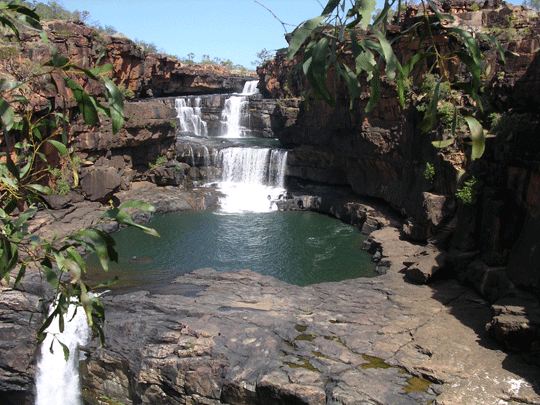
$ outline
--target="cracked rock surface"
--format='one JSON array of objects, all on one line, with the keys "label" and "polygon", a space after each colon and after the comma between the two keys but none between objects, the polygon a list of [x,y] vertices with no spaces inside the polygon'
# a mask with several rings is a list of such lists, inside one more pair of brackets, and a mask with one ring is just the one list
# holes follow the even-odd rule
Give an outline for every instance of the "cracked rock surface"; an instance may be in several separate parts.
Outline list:
[{"label": "cracked rock surface", "polygon": [[[540,404],[539,368],[526,362],[519,354],[506,353],[487,336],[486,325],[491,320],[489,304],[474,292],[451,280],[432,281],[428,286],[406,282],[404,262],[410,262],[419,246],[400,240],[397,226],[388,220],[384,227],[371,233],[370,243],[378,248],[387,273],[377,277],[299,287],[246,270],[220,273],[210,269],[201,269],[185,275],[158,291],[138,291],[127,294],[103,297],[107,317],[105,347],[99,348],[97,338],[85,349],[86,358],[81,364],[83,393],[87,404],[102,404],[105,397],[123,404],[327,404],[382,405],[407,404],[468,405]],[[39,318],[35,293],[44,284],[36,274],[25,278],[25,293],[0,286],[0,404],[31,404],[35,364],[35,333]],[[196,198],[168,189],[158,194],[154,188],[139,188],[136,192],[139,198],[156,204],[159,211],[194,208],[205,205],[203,196]],[[91,203],[56,212],[58,231],[73,231],[95,219],[104,208]],[[34,223],[35,230],[43,234],[52,230],[39,216]]]},{"label": "cracked rock surface", "polygon": [[178,278],[162,293],[139,292],[105,298],[107,316],[105,348],[94,349],[84,364],[83,385],[91,392],[127,403],[180,404],[431,404],[540,404],[537,384],[538,368],[524,362],[520,356],[505,353],[486,337],[485,325],[489,320],[489,305],[477,295],[456,282],[445,280],[422,286],[407,283],[402,272],[402,260],[417,251],[417,246],[400,240],[397,228],[387,227],[372,233],[372,238],[383,246],[383,255],[391,265],[386,275],[369,279],[358,279],[299,287],[245,270],[223,273],[208,269],[201,269]]}]

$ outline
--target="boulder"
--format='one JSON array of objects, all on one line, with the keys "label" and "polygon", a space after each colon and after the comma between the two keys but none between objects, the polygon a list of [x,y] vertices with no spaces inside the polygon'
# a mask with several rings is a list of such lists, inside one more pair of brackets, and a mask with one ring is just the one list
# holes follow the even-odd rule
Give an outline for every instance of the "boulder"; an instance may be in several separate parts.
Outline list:
[{"label": "boulder", "polygon": [[409,265],[406,272],[408,278],[413,281],[420,284],[424,284],[434,276],[436,272],[444,268],[446,260],[446,254],[434,247],[429,247],[419,249],[413,256],[410,261],[404,262],[405,265]]},{"label": "boulder", "polygon": [[81,202],[84,198],[79,194],[75,192],[71,191],[66,195],[53,194],[49,196],[42,196],[42,198],[49,208],[54,210],[58,210],[69,206],[74,203]]},{"label": "boulder", "polygon": [[80,183],[81,185],[83,194],[91,201],[99,201],[104,202],[109,200],[115,192],[119,190],[121,183],[121,177],[116,170],[110,167],[91,167],[82,178]]},{"label": "boulder", "polygon": [[476,260],[470,264],[463,275],[465,280],[472,284],[477,291],[479,292],[491,302],[493,302],[503,297],[511,294],[515,292],[515,286],[509,278],[504,267],[490,267],[480,260]]},{"label": "boulder", "polygon": [[486,327],[492,337],[504,345],[507,349],[518,350],[525,350],[529,351],[534,346],[538,346],[540,341],[540,305],[537,298],[528,294],[522,293],[514,297],[506,297],[495,302],[491,307],[493,316],[492,320]]},{"label": "boulder", "polygon": [[188,165],[184,163],[180,163],[175,160],[171,160],[165,164],[154,167],[148,170],[144,175],[144,179],[153,183],[157,185],[162,186],[170,185],[177,186],[181,184],[184,178],[184,174],[186,169],[187,169]]}]

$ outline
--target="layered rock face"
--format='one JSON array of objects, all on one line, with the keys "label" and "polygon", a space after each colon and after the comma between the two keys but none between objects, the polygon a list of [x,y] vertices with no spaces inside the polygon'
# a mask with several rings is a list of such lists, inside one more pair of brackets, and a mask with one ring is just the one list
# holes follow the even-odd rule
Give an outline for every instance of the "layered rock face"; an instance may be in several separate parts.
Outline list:
[{"label": "layered rock face", "polygon": [[[211,65],[188,65],[162,54],[145,54],[133,41],[121,35],[107,35],[98,33],[95,29],[84,25],[53,20],[44,22],[44,28],[47,32],[53,45],[58,49],[59,53],[81,63],[84,68],[92,68],[99,59],[101,64],[111,63],[113,67],[112,75],[118,86],[131,93],[135,98],[173,96],[187,94],[200,94],[240,92],[247,77],[232,72],[223,66]],[[29,32],[23,32],[22,37],[23,52],[21,56],[23,62],[26,56],[34,66],[51,56],[48,46],[42,43],[40,36]],[[87,84],[86,90],[98,95],[102,90],[97,87],[90,89]]]},{"label": "layered rock face", "polygon": [[[431,243],[452,253],[435,267],[451,270],[463,281],[475,286],[493,302],[504,296],[517,294],[515,286],[531,291],[540,292],[540,270],[536,236],[540,228],[538,214],[538,160],[540,151],[536,140],[538,136],[538,84],[540,80],[538,41],[540,24],[536,13],[526,8],[487,3],[484,9],[473,11],[468,2],[448,2],[443,5],[458,18],[458,22],[497,36],[505,48],[515,53],[507,53],[507,61],[504,66],[493,51],[486,56],[496,63],[487,78],[486,96],[490,111],[500,111],[513,124],[502,130],[497,138],[489,139],[484,157],[466,169],[481,182],[475,205],[464,205],[454,194],[464,186],[456,180],[463,161],[460,154],[450,154],[433,148],[428,134],[421,133],[416,127],[420,117],[414,106],[403,111],[398,104],[395,89],[383,80],[379,105],[369,114],[364,113],[365,102],[359,102],[350,110],[346,90],[342,85],[334,108],[320,102],[291,103],[275,111],[278,118],[295,122],[276,134],[282,143],[293,148],[288,155],[288,173],[291,179],[351,187],[357,194],[384,200],[404,215],[403,235],[409,239]],[[292,68],[296,61],[287,61],[283,55],[278,55],[275,59],[259,68],[261,91],[266,97],[280,97],[286,100],[299,95],[302,80]],[[530,348],[530,341],[536,339],[537,321],[531,318],[526,324],[529,334],[524,346]],[[466,267],[476,258],[484,263],[483,271]],[[427,162],[433,166],[435,175],[432,180],[425,175]],[[508,326],[498,334],[512,334],[512,327]],[[432,274],[424,273],[417,279],[426,281]],[[419,274],[416,266],[411,273]],[[523,307],[518,312],[530,312]],[[414,51],[403,48],[404,53]]]}]

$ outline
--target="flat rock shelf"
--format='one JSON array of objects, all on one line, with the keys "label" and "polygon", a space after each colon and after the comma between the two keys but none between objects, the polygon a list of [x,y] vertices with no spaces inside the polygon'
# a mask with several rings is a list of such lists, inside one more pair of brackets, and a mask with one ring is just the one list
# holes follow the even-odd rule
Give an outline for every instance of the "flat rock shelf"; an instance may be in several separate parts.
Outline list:
[{"label": "flat rock shelf", "polygon": [[104,299],[107,311],[106,348],[94,348],[82,368],[83,386],[93,393],[118,400],[158,404],[200,403],[217,404],[259,404],[276,403],[315,404],[431,404],[468,404],[539,403],[539,398],[530,384],[536,369],[524,367],[519,358],[507,355],[486,343],[481,323],[489,317],[489,309],[477,295],[450,281],[435,283],[432,287],[404,285],[401,275],[395,271],[373,279],[358,279],[300,287],[249,271],[219,272],[209,269],[200,269],[174,280],[179,287],[184,284],[201,288],[197,295],[133,293]]}]

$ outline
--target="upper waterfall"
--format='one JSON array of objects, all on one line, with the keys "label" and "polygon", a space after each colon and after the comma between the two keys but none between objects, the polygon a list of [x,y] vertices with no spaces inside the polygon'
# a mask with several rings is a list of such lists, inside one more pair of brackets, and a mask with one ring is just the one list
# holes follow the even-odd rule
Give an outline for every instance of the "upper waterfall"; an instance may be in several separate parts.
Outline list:
[{"label": "upper waterfall", "polygon": [[247,81],[244,85],[243,90],[241,94],[245,96],[257,94],[259,91],[257,87],[258,85],[258,80],[254,80],[252,81]]},{"label": "upper waterfall", "polygon": [[258,91],[257,87],[258,83],[258,79],[251,81],[247,81],[244,85],[242,93],[233,95],[226,100],[222,114],[222,127],[221,136],[228,138],[236,138],[247,137],[250,132],[249,126],[250,116],[248,107],[249,103],[248,96],[256,94]]},{"label": "upper waterfall", "polygon": [[201,116],[201,98],[199,97],[193,98],[182,97],[175,100],[175,107],[179,121],[179,128],[180,132],[189,133],[195,136],[207,136],[207,125]]}]

